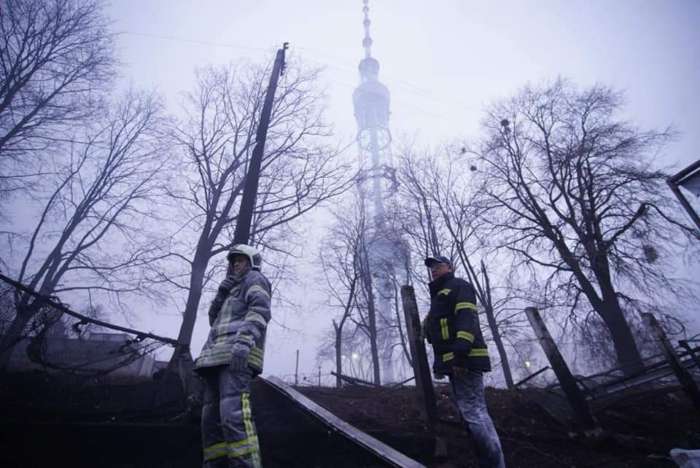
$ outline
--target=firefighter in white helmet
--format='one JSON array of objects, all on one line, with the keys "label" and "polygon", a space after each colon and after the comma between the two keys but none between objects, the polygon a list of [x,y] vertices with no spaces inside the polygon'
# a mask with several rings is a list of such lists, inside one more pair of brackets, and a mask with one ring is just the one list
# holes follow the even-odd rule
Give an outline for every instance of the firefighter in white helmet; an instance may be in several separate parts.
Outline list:
[{"label": "firefighter in white helmet", "polygon": [[252,379],[262,371],[266,328],[270,318],[271,284],[260,271],[262,259],[258,251],[249,245],[237,244],[232,247],[227,257],[233,272],[223,280],[209,310],[210,333],[200,355],[195,362],[195,369],[204,378],[205,388],[202,412],[202,438],[205,468],[260,467],[261,463],[258,441],[252,416],[250,402],[250,384]]}]

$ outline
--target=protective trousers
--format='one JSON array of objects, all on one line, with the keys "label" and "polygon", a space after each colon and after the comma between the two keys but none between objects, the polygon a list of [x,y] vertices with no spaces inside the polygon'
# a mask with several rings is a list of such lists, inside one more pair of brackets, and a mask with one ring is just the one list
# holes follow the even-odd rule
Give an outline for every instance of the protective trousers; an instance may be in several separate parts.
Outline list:
[{"label": "protective trousers", "polygon": [[249,370],[235,371],[226,365],[208,369],[203,375],[205,386],[202,413],[202,442],[204,459],[203,468],[257,468],[262,467],[257,436],[252,416],[249,394],[252,375]]},{"label": "protective trousers", "polygon": [[504,458],[500,441],[492,420],[488,412],[486,405],[482,373],[478,371],[453,367],[454,372],[450,377],[453,399],[458,407],[466,427],[470,434],[475,446],[480,468],[505,468]]}]

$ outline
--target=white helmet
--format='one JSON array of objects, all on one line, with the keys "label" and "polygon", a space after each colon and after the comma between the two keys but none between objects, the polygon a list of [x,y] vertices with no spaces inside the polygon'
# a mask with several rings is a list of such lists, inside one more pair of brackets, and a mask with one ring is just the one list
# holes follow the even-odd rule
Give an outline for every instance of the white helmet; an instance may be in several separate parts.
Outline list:
[{"label": "white helmet", "polygon": [[262,260],[261,254],[253,247],[246,244],[234,244],[230,250],[227,256],[228,261],[232,261],[233,255],[241,255],[246,256],[249,260],[252,269],[260,271]]}]

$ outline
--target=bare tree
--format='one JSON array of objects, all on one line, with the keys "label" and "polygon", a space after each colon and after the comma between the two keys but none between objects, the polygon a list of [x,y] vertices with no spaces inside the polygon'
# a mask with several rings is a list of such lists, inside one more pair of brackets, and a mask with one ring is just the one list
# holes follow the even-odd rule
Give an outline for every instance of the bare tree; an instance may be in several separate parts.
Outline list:
[{"label": "bare tree", "polygon": [[[514,387],[507,352],[504,345],[498,320],[499,311],[496,304],[505,304],[506,298],[494,300],[491,279],[483,259],[486,253],[476,236],[477,230],[476,212],[473,202],[473,188],[466,168],[470,166],[466,158],[460,158],[451,148],[447,147],[442,149],[436,154],[419,158],[407,153],[401,158],[400,177],[403,183],[403,211],[409,215],[404,217],[404,222],[420,226],[419,230],[413,230],[414,245],[420,245],[426,256],[439,252],[445,252],[457,261],[465,270],[468,280],[474,287],[478,302],[487,317],[487,323],[500,358],[500,362],[506,384],[510,388]],[[477,265],[472,261],[475,254],[481,254],[482,258]]]},{"label": "bare tree", "polygon": [[[176,207],[171,216],[178,221],[176,230],[181,243],[169,246],[168,258],[177,262],[172,268],[164,268],[156,272],[155,281],[169,284],[187,294],[178,341],[189,347],[204,286],[219,270],[209,262],[230,249],[247,167],[254,146],[258,119],[263,101],[267,70],[254,66],[233,67],[207,68],[199,71],[196,89],[188,95],[186,105],[187,118],[177,129],[175,138],[181,150],[182,162],[181,177],[168,183],[167,190]],[[286,253],[285,244],[294,237],[292,222],[348,188],[352,177],[336,157],[338,153],[329,143],[332,135],[322,116],[324,97],[315,90],[317,71],[304,71],[291,64],[281,80],[274,102],[262,164],[259,188],[251,229],[251,243],[274,252]]]},{"label": "bare tree", "polygon": [[113,73],[114,60],[112,36],[109,31],[100,0],[5,0],[0,8],[0,171],[0,190],[9,191],[21,185],[32,172],[28,164],[63,135],[67,129],[95,111],[97,101]]},{"label": "bare tree", "polygon": [[356,230],[354,225],[346,217],[336,214],[335,222],[328,235],[323,242],[319,253],[328,296],[328,306],[332,308],[340,308],[342,312],[339,317],[332,319],[333,329],[334,356],[336,367],[336,386],[340,387],[342,383],[340,376],[343,372],[343,335],[346,324],[350,318],[356,306],[359,278],[358,264],[356,260],[361,233]]},{"label": "bare tree", "polygon": [[680,252],[693,231],[676,218],[677,212],[664,187],[665,173],[652,167],[651,159],[673,135],[668,131],[642,131],[615,116],[622,106],[621,95],[606,87],[598,86],[579,91],[567,82],[560,80],[548,86],[526,88],[513,98],[493,106],[484,122],[486,137],[474,152],[479,158],[481,184],[477,193],[482,213],[480,223],[487,228],[488,237],[514,254],[533,274],[545,274],[543,294],[550,293],[569,305],[572,312],[594,311],[605,324],[614,345],[618,363],[629,373],[641,367],[641,358],[629,323],[636,309],[667,301],[681,288],[668,277],[668,266],[673,263],[672,251]]},{"label": "bare tree", "polygon": [[[76,136],[75,142],[67,147],[66,154],[59,153],[53,178],[46,182],[49,187],[33,229],[28,235],[17,270],[17,279],[44,296],[70,291],[102,291],[120,293],[138,290],[138,278],[130,282],[128,273],[148,262],[148,248],[139,249],[142,223],[148,218],[148,205],[156,187],[157,178],[163,166],[163,158],[161,105],[155,97],[131,92],[93,127]],[[21,336],[28,323],[43,305],[28,295],[18,291],[14,297],[16,314],[0,344],[0,367],[5,367],[13,346]]]}]

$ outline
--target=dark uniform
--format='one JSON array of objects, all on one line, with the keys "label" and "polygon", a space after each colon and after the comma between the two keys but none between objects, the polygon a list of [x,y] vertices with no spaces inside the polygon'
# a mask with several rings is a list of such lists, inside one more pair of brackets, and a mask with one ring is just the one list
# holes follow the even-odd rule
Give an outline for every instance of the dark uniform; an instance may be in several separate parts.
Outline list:
[{"label": "dark uniform", "polygon": [[434,354],[433,370],[437,378],[449,376],[453,399],[458,407],[466,427],[475,445],[480,467],[485,468],[504,468],[505,464],[500,441],[486,406],[483,381],[483,373],[491,370],[489,355],[479,324],[475,293],[471,284],[449,272],[439,277],[429,284],[431,299],[430,311],[423,325],[426,338],[433,346]]},{"label": "dark uniform", "polygon": [[433,370],[438,375],[450,375],[454,366],[471,369],[483,372],[491,370],[489,355],[480,329],[474,289],[468,282],[456,277],[450,272],[430,283],[431,304],[430,309],[426,322],[426,335],[434,350],[434,361]]}]

